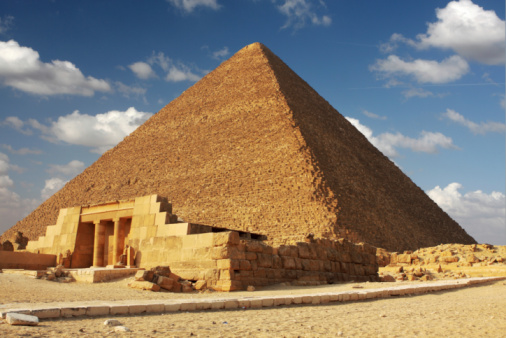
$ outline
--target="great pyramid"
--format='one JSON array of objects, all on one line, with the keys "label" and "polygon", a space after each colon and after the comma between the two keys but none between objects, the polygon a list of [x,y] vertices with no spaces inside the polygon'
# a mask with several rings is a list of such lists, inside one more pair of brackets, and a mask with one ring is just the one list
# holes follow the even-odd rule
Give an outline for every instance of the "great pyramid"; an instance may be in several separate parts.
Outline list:
[{"label": "great pyramid", "polygon": [[189,222],[264,234],[276,244],[300,240],[311,233],[316,237],[337,238],[343,237],[353,241],[362,241],[394,251],[452,243],[474,244],[474,240],[398,168],[313,89],[265,46],[258,42],[245,47],[166,106],[115,147],[105,153],[94,163],[1,237],[7,240],[17,229],[33,240],[44,234],[46,226],[55,223],[60,208],[118,200],[153,194],[166,197],[172,202],[174,213]]}]

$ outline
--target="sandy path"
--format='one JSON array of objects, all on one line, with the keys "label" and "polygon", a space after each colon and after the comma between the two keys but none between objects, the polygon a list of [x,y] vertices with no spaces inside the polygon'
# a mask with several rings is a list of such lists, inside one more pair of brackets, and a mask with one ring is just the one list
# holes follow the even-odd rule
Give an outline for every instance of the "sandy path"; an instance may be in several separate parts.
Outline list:
[{"label": "sandy path", "polygon": [[[352,337],[419,337],[434,336],[461,337],[503,337],[506,331],[506,281],[498,282],[448,291],[408,297],[394,297],[383,299],[345,303],[336,303],[312,306],[293,306],[268,309],[252,309],[228,311],[214,311],[133,316],[114,316],[132,331],[128,333],[114,333],[111,328],[102,326],[105,318],[44,320],[36,327],[14,327],[4,323],[0,324],[0,335],[11,336],[52,337],[57,336],[114,336],[155,337],[174,336],[183,337],[192,335],[203,336],[236,336],[247,335],[271,337],[322,336],[336,336],[340,335]],[[132,294],[145,299],[153,296],[172,297],[222,297],[227,294],[219,293],[195,295],[150,293],[117,288],[126,281],[89,285],[75,283],[67,285],[29,279],[24,276],[8,288],[5,276],[0,275],[0,299],[5,303],[5,290],[30,287],[46,291],[56,286],[50,293],[39,293],[39,297],[48,301],[67,300],[67,291],[62,291],[61,286],[69,287],[77,297],[81,293],[81,299],[94,296],[121,299],[133,299]],[[283,291],[281,292],[309,292],[309,287]],[[281,290],[265,290],[260,292],[267,294],[280,294]],[[353,284],[330,286],[330,288],[351,288]],[[371,287],[373,283],[363,283],[367,287]],[[238,297],[239,293],[229,293],[234,297]],[[116,295],[112,292],[114,285],[117,290]],[[16,299],[23,299],[18,292]],[[322,287],[317,287],[318,291],[322,292]],[[41,282],[50,283],[41,286]],[[36,294],[34,290],[30,295]],[[92,295],[88,295],[92,289]]]}]

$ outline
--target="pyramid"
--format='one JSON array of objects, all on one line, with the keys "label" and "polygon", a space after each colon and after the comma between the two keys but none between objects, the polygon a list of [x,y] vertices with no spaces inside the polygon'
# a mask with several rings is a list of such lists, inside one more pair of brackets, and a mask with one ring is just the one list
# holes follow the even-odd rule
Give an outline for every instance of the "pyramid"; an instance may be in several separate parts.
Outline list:
[{"label": "pyramid", "polygon": [[393,251],[407,250],[449,243],[474,244],[474,240],[398,168],[313,89],[265,46],[258,42],[245,47],[167,105],[116,146],[105,153],[95,162],[3,235],[3,239],[9,238],[19,229],[31,240],[43,235],[47,226],[55,223],[60,208],[131,198],[152,194],[167,197],[173,206],[174,213],[188,222],[264,234],[275,244],[292,243],[312,234],[317,238],[345,238],[354,242],[363,241]]}]

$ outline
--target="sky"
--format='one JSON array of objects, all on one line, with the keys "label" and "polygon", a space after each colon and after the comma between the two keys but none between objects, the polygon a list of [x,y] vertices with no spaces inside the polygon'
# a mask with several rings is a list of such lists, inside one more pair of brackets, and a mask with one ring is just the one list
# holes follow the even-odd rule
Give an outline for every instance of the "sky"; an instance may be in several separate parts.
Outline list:
[{"label": "sky", "polygon": [[0,0],[0,190],[0,233],[10,228],[155,113],[243,47],[254,42],[262,42],[309,84],[400,168],[444,210],[480,243],[506,245],[505,150],[505,2],[501,0],[420,1],[312,0],[73,0]]}]

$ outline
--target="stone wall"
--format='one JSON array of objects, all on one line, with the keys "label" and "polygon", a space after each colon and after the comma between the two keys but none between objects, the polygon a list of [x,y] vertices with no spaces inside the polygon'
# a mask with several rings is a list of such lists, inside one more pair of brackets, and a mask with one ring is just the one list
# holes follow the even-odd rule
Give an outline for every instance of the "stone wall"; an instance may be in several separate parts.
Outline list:
[{"label": "stone wall", "polygon": [[241,239],[238,232],[219,232],[182,236],[156,237],[129,244],[137,247],[136,266],[146,268],[150,268],[160,265],[169,265],[173,273],[184,279],[194,281],[205,280],[208,287],[221,291],[229,291],[245,289],[248,285],[259,286],[287,282],[299,285],[315,285],[346,281],[378,281],[378,267],[375,256],[376,248],[366,244],[354,244],[343,239],[337,241],[327,240],[318,240],[310,243],[300,242],[295,245],[285,245],[273,247],[260,241]]},{"label": "stone wall", "polygon": [[56,255],[44,254],[36,254],[27,252],[0,251],[0,269],[15,269],[38,270],[44,270],[48,267],[56,266]]}]

